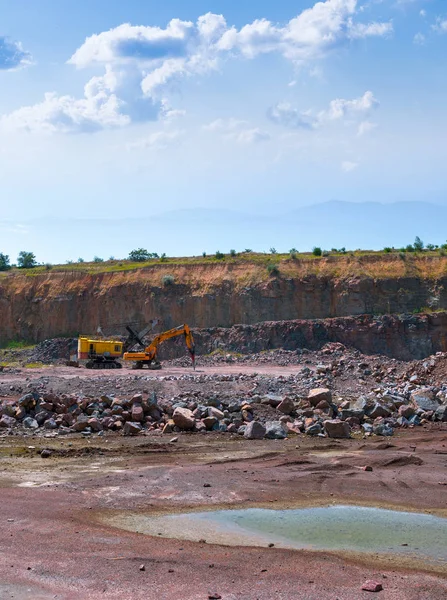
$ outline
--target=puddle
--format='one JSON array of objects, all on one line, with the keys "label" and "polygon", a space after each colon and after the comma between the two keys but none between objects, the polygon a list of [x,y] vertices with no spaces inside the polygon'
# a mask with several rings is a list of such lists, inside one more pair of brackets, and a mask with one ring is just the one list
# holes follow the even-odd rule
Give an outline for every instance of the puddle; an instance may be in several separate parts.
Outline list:
[{"label": "puddle", "polygon": [[214,511],[157,516],[128,513],[107,517],[107,522],[115,527],[150,535],[197,541],[204,539],[209,543],[229,545],[266,546],[271,543],[280,548],[396,554],[447,566],[447,519],[426,514],[395,511],[368,507],[346,506],[331,506],[314,508],[283,510],[251,509]]}]

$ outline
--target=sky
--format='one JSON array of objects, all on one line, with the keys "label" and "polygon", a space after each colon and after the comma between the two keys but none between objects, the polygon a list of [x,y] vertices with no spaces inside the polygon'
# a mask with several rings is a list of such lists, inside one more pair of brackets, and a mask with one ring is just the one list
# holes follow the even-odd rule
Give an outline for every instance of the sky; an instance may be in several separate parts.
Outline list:
[{"label": "sky", "polygon": [[[190,209],[242,211],[245,215],[274,215],[333,200],[352,202],[377,202],[423,201],[447,204],[445,165],[447,138],[447,2],[443,0],[303,0],[288,1],[180,0],[77,0],[0,0],[0,251],[12,255],[25,244],[36,243],[36,236],[27,239],[27,223],[36,220],[64,222],[66,236],[83,236],[81,219],[98,219],[98,243],[108,255],[114,253],[101,228],[100,219],[144,218]],[[42,261],[66,260],[46,230],[38,244]],[[127,229],[122,233],[128,248],[150,246],[150,237],[135,240]],[[184,254],[193,252],[185,234]],[[165,232],[165,251],[170,252],[169,232]],[[97,253],[92,241],[86,253]],[[351,233],[347,226],[345,236],[348,247]]]}]

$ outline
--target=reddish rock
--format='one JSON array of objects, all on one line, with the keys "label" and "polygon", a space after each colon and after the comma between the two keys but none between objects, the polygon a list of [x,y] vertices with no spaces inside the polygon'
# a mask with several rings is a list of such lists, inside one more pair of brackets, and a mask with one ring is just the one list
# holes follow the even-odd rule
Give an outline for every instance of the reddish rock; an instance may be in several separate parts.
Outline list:
[{"label": "reddish rock", "polygon": [[318,403],[324,400],[329,403],[332,401],[332,395],[330,390],[326,388],[316,388],[309,391],[308,400],[312,406],[317,407]]},{"label": "reddish rock", "polygon": [[132,421],[141,423],[144,419],[144,413],[143,409],[141,405],[133,405],[131,415]]},{"label": "reddish rock", "polygon": [[192,411],[186,408],[177,407],[174,411],[173,416],[173,420],[175,425],[181,429],[190,430],[194,428],[195,424],[195,420]]},{"label": "reddish rock", "polygon": [[324,428],[329,438],[349,438],[351,429],[349,425],[346,421],[334,420],[326,420],[324,423]]},{"label": "reddish rock", "polygon": [[372,580],[368,580],[363,584],[361,589],[364,591],[373,592],[379,592],[383,590],[383,587],[381,583]]},{"label": "reddish rock", "polygon": [[277,410],[281,412],[286,415],[288,415],[292,414],[295,410],[295,405],[293,401],[289,398],[284,398],[281,403],[277,406]]}]

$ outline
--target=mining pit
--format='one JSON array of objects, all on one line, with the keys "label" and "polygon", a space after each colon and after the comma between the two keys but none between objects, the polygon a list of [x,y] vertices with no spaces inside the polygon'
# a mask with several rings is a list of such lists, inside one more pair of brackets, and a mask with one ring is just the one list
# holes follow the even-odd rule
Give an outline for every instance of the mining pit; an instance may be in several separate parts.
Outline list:
[{"label": "mining pit", "polygon": [[[38,360],[39,348],[20,352],[0,373],[0,497],[3,525],[0,558],[0,597],[26,600],[133,599],[314,600],[358,600],[373,595],[368,589],[380,589],[378,597],[395,600],[440,600],[447,597],[447,577],[445,525],[447,518],[447,355],[441,351],[420,360],[406,361],[377,354],[368,355],[337,342],[327,342],[317,349],[273,350],[247,354],[224,350],[198,357],[195,372],[186,357],[166,360],[161,371],[134,371],[128,368],[104,372],[68,367],[51,355],[52,342],[44,343],[40,362],[28,368],[29,352]],[[299,511],[333,509],[342,506],[348,513],[340,527],[344,532],[340,540],[330,533],[331,522],[306,523],[304,544],[285,543],[286,536],[303,534]],[[219,521],[216,533],[212,515],[222,510],[230,518],[265,510],[271,519],[261,532],[243,522],[244,535]],[[369,510],[367,526],[355,517],[359,506]],[[294,523],[274,526],[293,511]],[[381,511],[396,516],[383,525]]]}]

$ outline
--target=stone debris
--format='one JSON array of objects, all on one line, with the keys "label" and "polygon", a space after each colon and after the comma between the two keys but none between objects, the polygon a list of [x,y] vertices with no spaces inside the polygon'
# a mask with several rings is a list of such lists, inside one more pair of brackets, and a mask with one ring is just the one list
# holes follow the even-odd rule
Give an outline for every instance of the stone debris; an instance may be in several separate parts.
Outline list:
[{"label": "stone debris", "polygon": [[[149,372],[122,375],[118,379],[105,374],[95,378],[70,378],[70,394],[63,393],[67,388],[66,380],[53,376],[43,375],[33,382],[26,378],[2,382],[3,372],[0,376],[0,435],[38,435],[47,436],[74,434],[89,436],[115,432],[128,436],[162,434],[175,435],[181,432],[206,434],[210,432],[243,436],[247,439],[280,439],[300,435],[340,438],[371,436],[392,436],[398,428],[413,428],[431,422],[441,424],[447,422],[447,353],[439,353],[422,361],[404,363],[380,356],[366,356],[355,350],[349,350],[340,344],[327,344],[319,352],[278,350],[254,355],[233,357],[235,361],[284,362],[297,365],[295,371],[284,375],[240,372],[225,372],[209,374],[190,371],[176,375],[154,375]],[[221,353],[211,357],[201,357],[197,360],[220,362]]]},{"label": "stone debris", "polygon": [[363,584],[361,589],[364,591],[373,592],[379,592],[383,590],[383,587],[381,583],[372,580],[368,580]]}]

